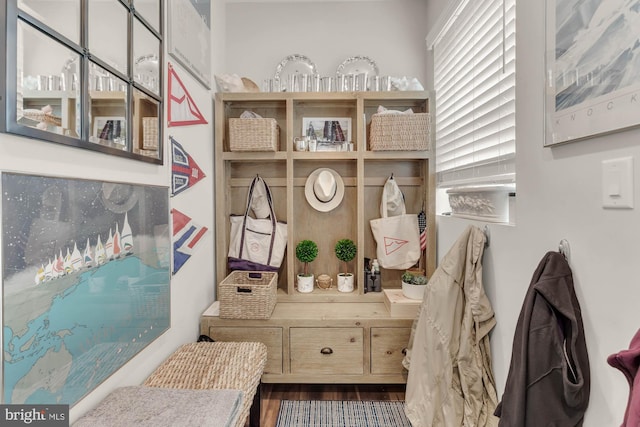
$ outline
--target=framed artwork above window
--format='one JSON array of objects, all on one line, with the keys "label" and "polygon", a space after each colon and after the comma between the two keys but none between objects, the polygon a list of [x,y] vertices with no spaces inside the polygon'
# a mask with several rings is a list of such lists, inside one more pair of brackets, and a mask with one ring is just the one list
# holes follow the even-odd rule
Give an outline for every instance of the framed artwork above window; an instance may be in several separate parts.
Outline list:
[{"label": "framed artwork above window", "polygon": [[[36,0],[7,0],[0,11],[0,20],[7,30],[0,34],[0,51],[7,59],[0,71],[0,131],[158,164],[163,164],[162,132],[156,132],[157,143],[154,151],[142,146],[143,118],[156,117],[161,124],[163,107],[162,70],[163,34],[162,30],[163,2],[159,0],[52,0],[44,2]],[[104,125],[96,132],[100,124]]]}]

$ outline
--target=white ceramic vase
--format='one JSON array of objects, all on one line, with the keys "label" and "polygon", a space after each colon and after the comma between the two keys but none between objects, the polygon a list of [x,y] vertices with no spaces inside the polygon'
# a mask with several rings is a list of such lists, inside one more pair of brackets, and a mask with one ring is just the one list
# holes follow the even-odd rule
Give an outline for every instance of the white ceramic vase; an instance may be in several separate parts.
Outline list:
[{"label": "white ceramic vase", "polygon": [[343,292],[352,292],[354,289],[354,275],[351,273],[342,273],[337,275],[337,283],[338,291]]},{"label": "white ceramic vase", "polygon": [[304,293],[309,293],[313,291],[314,287],[314,275],[312,274],[306,276],[301,274],[297,274],[297,287],[299,292]]}]

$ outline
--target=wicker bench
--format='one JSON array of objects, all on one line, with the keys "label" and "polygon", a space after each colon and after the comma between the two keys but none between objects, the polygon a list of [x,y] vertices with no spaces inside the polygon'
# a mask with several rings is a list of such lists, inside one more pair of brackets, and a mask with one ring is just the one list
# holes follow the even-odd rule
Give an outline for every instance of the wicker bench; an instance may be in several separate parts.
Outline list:
[{"label": "wicker bench", "polygon": [[260,380],[263,373],[267,357],[267,349],[264,344],[253,342],[198,342],[183,345],[158,367],[144,382],[143,386],[179,389],[193,389],[197,390],[210,389],[226,389],[241,390],[244,394],[236,426],[241,427],[245,426],[248,417],[251,426],[260,426]]}]

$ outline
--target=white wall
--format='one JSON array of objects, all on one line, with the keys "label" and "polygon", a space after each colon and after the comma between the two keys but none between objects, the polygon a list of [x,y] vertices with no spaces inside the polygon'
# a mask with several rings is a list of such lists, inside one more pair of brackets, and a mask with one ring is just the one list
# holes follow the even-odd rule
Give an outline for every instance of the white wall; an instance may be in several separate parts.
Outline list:
[{"label": "white wall", "polygon": [[417,77],[423,82],[426,72],[424,41],[427,31],[424,22],[426,4],[425,0],[397,0],[393,1],[265,2],[235,2],[227,4],[226,23],[226,72],[250,78],[260,87],[264,78],[273,78],[277,65],[287,56],[293,54],[306,55],[317,67],[317,72],[323,76],[333,76],[341,63],[347,58],[358,55],[368,56],[376,62],[381,75]]},{"label": "white wall", "polygon": [[[214,242],[213,181],[213,112],[212,93],[200,84],[170,56],[165,55],[165,99],[169,99],[166,92],[167,61],[171,62],[201,112],[210,124],[204,125],[182,126],[165,129],[165,143],[164,165],[159,166],[76,148],[0,133],[0,171],[60,176],[164,186],[170,186],[171,158],[168,135],[173,136],[189,152],[206,174],[206,178],[193,187],[170,199],[170,206],[192,217],[194,221],[209,228],[210,232],[200,241],[193,255],[171,280],[171,328],[115,373],[71,409],[70,416],[72,422],[93,407],[115,388],[123,386],[140,384],[149,374],[181,344],[195,341],[199,333],[199,316],[214,301],[214,286],[215,280],[212,261]],[[214,29],[211,34],[216,47],[223,36]]]},{"label": "white wall", "polygon": [[[638,168],[640,130],[633,130],[550,148],[543,148],[544,132],[543,100],[544,82],[544,2],[518,1],[517,6],[517,164],[517,189],[515,226],[489,225],[490,245],[484,256],[485,286],[496,312],[497,325],[491,336],[494,371],[500,395],[503,390],[510,362],[513,334],[523,299],[537,264],[548,250],[557,250],[560,239],[568,239],[571,250],[570,264],[572,268],[577,295],[581,305],[592,375],[590,404],[585,419],[584,427],[620,426],[630,389],[622,374],[605,363],[607,356],[629,346],[630,340],[640,326],[637,303],[640,299],[640,288],[637,284],[636,264],[640,255],[638,236],[640,217],[638,210],[608,210],[601,207],[601,160],[632,156]],[[469,221],[441,216],[438,220],[438,257],[442,256]],[[445,0],[429,0],[428,14],[437,16],[446,4]],[[640,196],[640,185],[637,172],[634,178],[636,207]]]}]

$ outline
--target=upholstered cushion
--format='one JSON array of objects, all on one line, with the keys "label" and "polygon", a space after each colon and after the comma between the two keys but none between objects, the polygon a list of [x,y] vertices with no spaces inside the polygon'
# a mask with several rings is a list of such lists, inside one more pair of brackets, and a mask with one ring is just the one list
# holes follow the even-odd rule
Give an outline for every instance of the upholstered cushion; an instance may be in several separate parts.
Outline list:
[{"label": "upholstered cushion", "polygon": [[238,390],[202,390],[178,389],[138,386],[117,388],[110,394],[95,408],[74,423],[72,427],[120,427],[125,426],[148,427],[224,427],[233,426],[236,422],[242,402],[242,392]]}]

